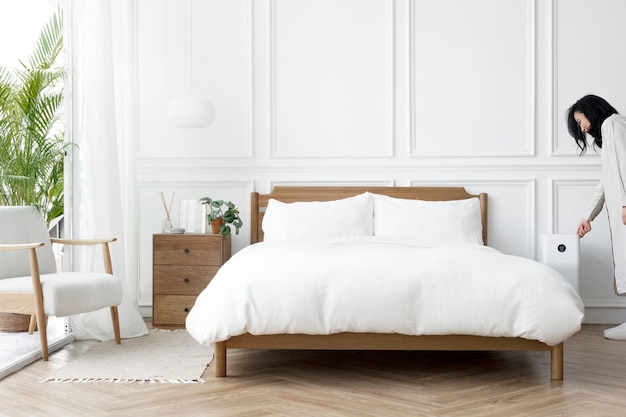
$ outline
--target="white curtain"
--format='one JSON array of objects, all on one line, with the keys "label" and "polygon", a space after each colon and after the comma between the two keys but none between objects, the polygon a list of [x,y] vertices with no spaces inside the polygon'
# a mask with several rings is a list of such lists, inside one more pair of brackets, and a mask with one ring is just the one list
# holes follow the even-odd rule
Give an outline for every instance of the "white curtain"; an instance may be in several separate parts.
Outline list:
[{"label": "white curtain", "polygon": [[[66,27],[66,50],[70,51],[71,90],[65,94],[71,104],[71,126],[69,139],[78,145],[73,151],[71,200],[72,204],[71,235],[76,238],[105,237],[117,237],[118,241],[110,244],[114,271],[125,283],[123,303],[119,306],[120,327],[122,338],[136,337],[146,334],[148,330],[137,308],[137,268],[128,267],[126,245],[131,235],[128,216],[132,216],[134,204],[132,191],[134,178],[128,162],[134,150],[132,131],[133,120],[132,89],[127,81],[132,67],[133,45],[128,24],[132,19],[134,1],[122,0],[102,0],[74,1],[68,0]],[[89,339],[108,340],[113,338],[110,312],[108,308],[99,311],[72,317],[72,325],[76,339]],[[100,251],[90,247],[73,251],[74,269],[91,271],[104,270]]]}]

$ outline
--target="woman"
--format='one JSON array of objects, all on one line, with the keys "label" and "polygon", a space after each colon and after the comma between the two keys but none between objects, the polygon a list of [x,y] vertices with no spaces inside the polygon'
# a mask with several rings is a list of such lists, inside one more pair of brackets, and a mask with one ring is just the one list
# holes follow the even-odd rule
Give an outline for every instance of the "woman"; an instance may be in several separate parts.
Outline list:
[{"label": "woman", "polygon": [[[615,292],[619,295],[626,295],[626,117],[621,115],[603,98],[593,95],[587,95],[578,100],[568,111],[567,120],[569,133],[573,136],[582,155],[587,149],[586,134],[594,138],[593,149],[601,148],[601,179],[592,198],[590,207],[578,226],[577,233],[581,238],[592,229],[590,222],[599,214],[604,204],[606,205],[611,233],[614,269],[614,284]],[[611,339],[626,340],[626,323],[604,331],[604,336]]]}]

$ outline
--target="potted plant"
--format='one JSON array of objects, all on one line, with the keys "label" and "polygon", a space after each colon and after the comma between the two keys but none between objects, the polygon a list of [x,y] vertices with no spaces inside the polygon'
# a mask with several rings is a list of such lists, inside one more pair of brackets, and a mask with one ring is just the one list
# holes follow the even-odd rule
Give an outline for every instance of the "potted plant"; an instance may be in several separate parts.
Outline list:
[{"label": "potted plant", "polygon": [[199,201],[208,207],[207,219],[211,225],[213,232],[217,234],[226,235],[231,233],[231,227],[228,225],[232,224],[235,228],[235,230],[237,235],[243,224],[239,214],[239,211],[231,201],[218,200],[214,200],[208,197],[202,197]]}]

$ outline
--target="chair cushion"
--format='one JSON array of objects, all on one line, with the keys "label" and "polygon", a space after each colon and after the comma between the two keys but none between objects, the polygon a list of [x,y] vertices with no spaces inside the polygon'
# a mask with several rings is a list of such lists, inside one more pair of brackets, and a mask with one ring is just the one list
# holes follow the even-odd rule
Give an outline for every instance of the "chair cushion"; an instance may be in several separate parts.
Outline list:
[{"label": "chair cushion", "polygon": [[[113,275],[102,273],[63,272],[41,275],[45,315],[61,317],[89,312],[106,307],[119,305],[122,300],[122,283],[120,278]],[[0,292],[32,292],[32,279],[29,275],[25,277],[9,278],[0,280]]]}]

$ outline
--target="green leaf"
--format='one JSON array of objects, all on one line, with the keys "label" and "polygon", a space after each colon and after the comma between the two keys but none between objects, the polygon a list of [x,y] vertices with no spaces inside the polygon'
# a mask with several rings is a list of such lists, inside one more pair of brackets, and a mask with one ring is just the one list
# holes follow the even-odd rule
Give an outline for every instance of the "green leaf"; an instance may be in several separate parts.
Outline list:
[{"label": "green leaf", "polygon": [[230,223],[234,221],[235,219],[235,214],[230,210],[226,210],[222,216],[222,217],[225,223]]},{"label": "green leaf", "polygon": [[21,60],[19,67],[11,71],[0,66],[0,205],[34,205],[43,213],[49,224],[63,212],[64,181],[63,174],[63,166],[66,149],[72,145],[64,142],[63,109],[63,85],[65,74],[65,68],[62,61],[59,57],[63,48],[63,16],[60,8],[43,27],[33,51],[26,64]]}]

